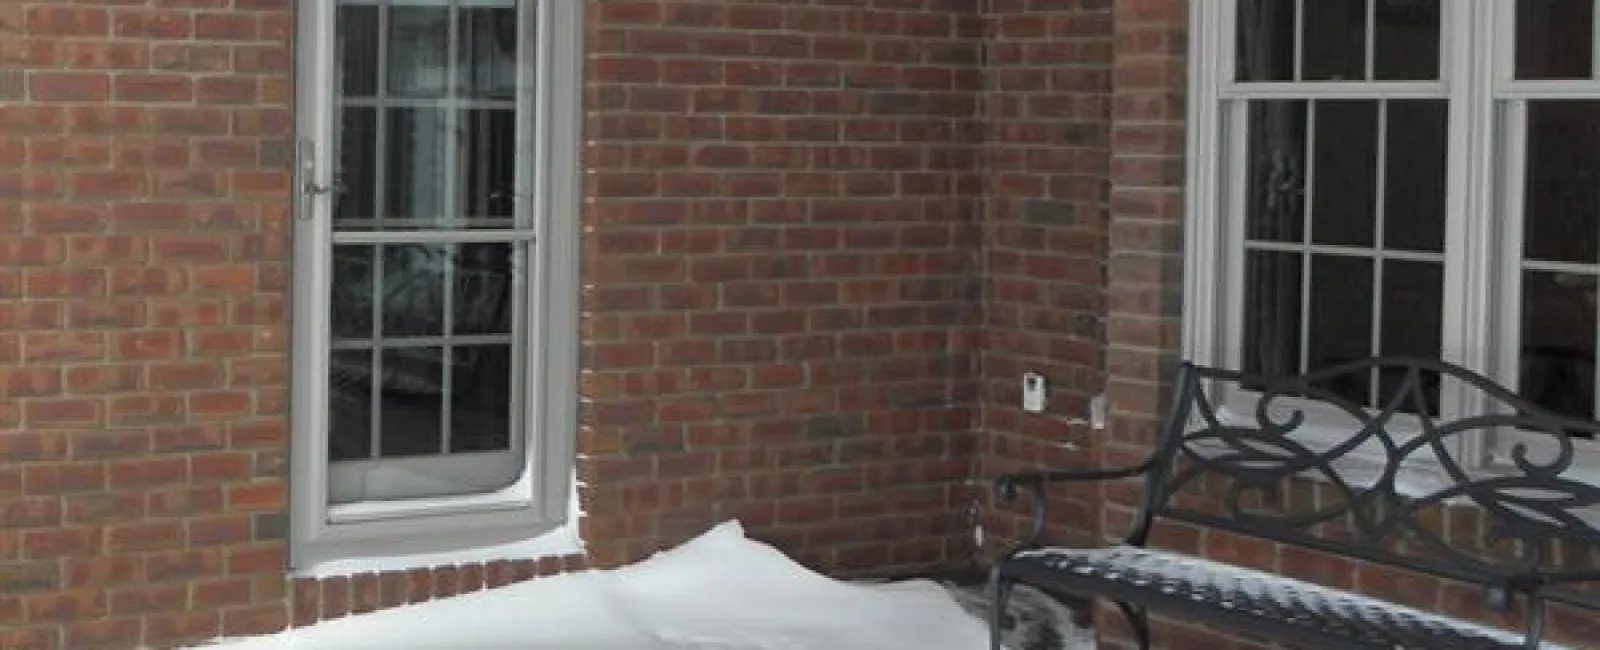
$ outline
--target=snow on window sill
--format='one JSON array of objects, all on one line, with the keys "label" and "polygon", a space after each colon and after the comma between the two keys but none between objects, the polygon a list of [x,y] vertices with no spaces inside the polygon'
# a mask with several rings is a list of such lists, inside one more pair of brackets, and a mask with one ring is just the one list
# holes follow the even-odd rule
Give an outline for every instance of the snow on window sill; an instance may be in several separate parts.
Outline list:
[{"label": "snow on window sill", "polygon": [[524,539],[497,544],[430,553],[412,553],[336,559],[317,562],[289,571],[290,578],[317,579],[344,577],[358,574],[479,564],[501,561],[527,561],[553,557],[564,557],[586,554],[586,549],[578,530],[578,523],[583,515],[578,497],[580,484],[575,480],[570,490],[565,524]]}]

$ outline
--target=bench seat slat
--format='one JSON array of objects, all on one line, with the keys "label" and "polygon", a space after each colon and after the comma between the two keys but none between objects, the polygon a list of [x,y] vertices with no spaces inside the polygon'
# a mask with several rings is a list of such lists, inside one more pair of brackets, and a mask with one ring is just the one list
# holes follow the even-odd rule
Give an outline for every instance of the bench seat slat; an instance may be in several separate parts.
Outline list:
[{"label": "bench seat slat", "polygon": [[[1206,609],[1201,619],[1228,623],[1282,640],[1293,640],[1319,647],[1366,649],[1425,648],[1429,650],[1499,650],[1525,647],[1520,635],[1306,582],[1223,563],[1160,550],[1126,546],[1092,549],[1046,547],[1022,551],[1005,560],[1000,569],[1010,578],[1079,595],[1104,597],[1191,616]],[[1546,643],[1546,650],[1572,650],[1563,646]]]}]

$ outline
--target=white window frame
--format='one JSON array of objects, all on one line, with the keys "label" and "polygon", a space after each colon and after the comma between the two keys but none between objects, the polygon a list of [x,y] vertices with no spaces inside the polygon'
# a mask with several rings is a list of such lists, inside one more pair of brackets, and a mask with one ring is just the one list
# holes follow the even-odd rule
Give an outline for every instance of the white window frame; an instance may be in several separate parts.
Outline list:
[{"label": "white window frame", "polygon": [[326,426],[328,311],[325,286],[331,266],[327,216],[332,193],[307,189],[332,187],[334,134],[326,103],[334,83],[335,1],[299,0],[297,7],[297,90],[295,126],[298,149],[292,278],[289,491],[289,571],[295,574],[319,574],[327,567],[358,558],[409,557],[432,564],[477,557],[488,548],[506,552],[497,559],[515,559],[531,539],[571,524],[577,424],[581,178],[583,3],[516,0],[522,8],[519,41],[532,44],[533,66],[523,66],[519,103],[534,105],[532,129],[525,129],[538,144],[528,181],[532,191],[518,190],[517,201],[533,200],[535,239],[519,280],[528,284],[528,311],[527,380],[513,404],[525,421],[522,473],[510,486],[491,493],[330,505]]},{"label": "white window frame", "polygon": [[[1600,82],[1512,82],[1515,3],[1508,0],[1445,0],[1441,3],[1440,78],[1436,81],[1382,81],[1238,82],[1234,81],[1236,0],[1196,0],[1190,3],[1188,146],[1182,354],[1194,363],[1237,368],[1243,357],[1236,334],[1242,330],[1244,253],[1243,179],[1230,176],[1229,169],[1242,169],[1242,149],[1226,142],[1224,106],[1241,99],[1309,99],[1445,98],[1449,104],[1446,220],[1444,268],[1442,359],[1482,373],[1507,387],[1517,385],[1517,319],[1504,305],[1520,305],[1521,183],[1525,101],[1531,97],[1600,98]],[[1475,471],[1493,472],[1509,459],[1510,436],[1486,433],[1458,438],[1451,455]],[[1440,392],[1442,419],[1463,412],[1482,412],[1488,403],[1480,391],[1448,381]],[[1313,447],[1331,446],[1348,434],[1330,410],[1312,406],[1304,440]],[[1431,491],[1451,480],[1435,459],[1418,456],[1407,469],[1400,488]],[[1254,421],[1253,402],[1248,395],[1218,395],[1228,417]],[[1600,479],[1600,445],[1579,441],[1580,474]],[[1358,453],[1339,471],[1357,482],[1383,458],[1376,448],[1364,458]],[[1549,458],[1556,445],[1544,438],[1532,450],[1534,459]],[[1395,423],[1402,437],[1408,427],[1403,419]]]}]

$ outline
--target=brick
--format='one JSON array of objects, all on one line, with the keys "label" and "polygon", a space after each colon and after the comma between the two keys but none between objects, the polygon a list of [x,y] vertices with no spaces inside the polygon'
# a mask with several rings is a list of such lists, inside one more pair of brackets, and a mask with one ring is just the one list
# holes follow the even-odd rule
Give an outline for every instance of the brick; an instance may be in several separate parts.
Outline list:
[{"label": "brick", "polygon": [[110,77],[103,73],[83,72],[38,72],[31,76],[29,87],[29,96],[37,101],[58,102],[82,102],[105,101],[110,98],[111,90]]},{"label": "brick", "polygon": [[221,628],[223,635],[237,637],[263,635],[283,630],[287,626],[288,620],[287,607],[281,603],[270,603],[223,610]]},{"label": "brick", "polygon": [[214,611],[201,610],[181,613],[158,613],[143,617],[145,641],[152,645],[194,643],[202,642],[219,637],[221,629],[220,615]]},{"label": "brick", "polygon": [[94,37],[109,34],[110,16],[105,8],[40,5],[36,5],[28,8],[26,25],[27,33],[38,36]]},{"label": "brick", "polygon": [[97,590],[75,590],[25,597],[24,606],[28,620],[38,622],[61,622],[90,620],[102,617],[107,613],[107,599],[105,593]]},{"label": "brick", "polygon": [[122,588],[111,590],[109,598],[109,611],[112,616],[121,616],[159,612],[179,612],[188,609],[190,604],[187,587],[182,584],[158,584]]}]

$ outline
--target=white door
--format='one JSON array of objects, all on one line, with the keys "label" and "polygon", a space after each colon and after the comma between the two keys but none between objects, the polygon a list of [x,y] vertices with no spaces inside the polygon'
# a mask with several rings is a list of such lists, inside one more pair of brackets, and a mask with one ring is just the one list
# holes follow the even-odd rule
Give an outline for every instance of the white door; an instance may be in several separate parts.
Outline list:
[{"label": "white door", "polygon": [[321,415],[307,419],[325,453],[328,504],[490,493],[516,482],[525,464],[528,373],[526,346],[538,344],[529,302],[528,262],[535,246],[530,200],[532,147],[531,52],[524,51],[533,31],[531,11],[520,12],[516,0],[341,0],[304,3],[325,25],[301,52],[313,58],[314,77],[302,87],[300,126],[300,203],[297,207],[295,284],[297,380],[318,386],[304,407]]}]

